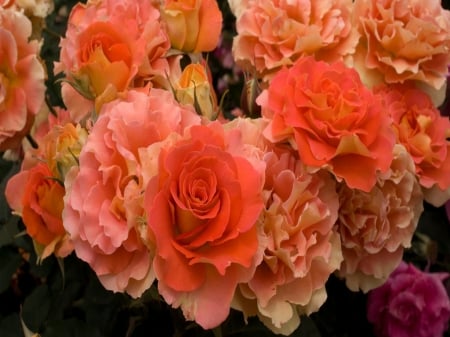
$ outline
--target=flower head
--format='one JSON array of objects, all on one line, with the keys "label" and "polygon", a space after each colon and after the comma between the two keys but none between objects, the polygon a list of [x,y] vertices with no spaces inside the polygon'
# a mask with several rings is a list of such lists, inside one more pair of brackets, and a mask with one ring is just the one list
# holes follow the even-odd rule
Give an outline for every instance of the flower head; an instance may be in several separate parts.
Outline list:
[{"label": "flower head", "polygon": [[413,265],[402,262],[382,286],[371,291],[368,296],[367,316],[369,321],[373,324],[375,335],[379,337],[407,337],[411,336],[424,337],[438,337],[443,336],[450,318],[450,301],[442,281],[449,276],[445,273],[434,273],[424,272]]},{"label": "flower head", "polygon": [[[445,116],[441,116],[440,112],[433,104],[430,97],[419,89],[412,85],[408,84],[396,84],[398,85],[382,86],[378,90],[384,93],[384,99],[393,121],[393,127],[396,134],[397,142],[403,144],[414,161],[416,173],[423,188],[428,190],[435,186],[440,191],[444,198],[449,198],[446,192],[450,187],[450,142],[448,138],[450,135],[450,120]],[[437,206],[441,206],[445,200],[433,202]],[[429,201],[441,199],[436,197],[430,196]],[[434,194],[438,193],[437,189]]]},{"label": "flower head", "polygon": [[166,301],[174,307],[180,307],[187,319],[194,320],[205,329],[216,327],[226,319],[230,309],[230,304],[238,283],[248,281],[253,274],[258,255],[259,243],[258,238],[257,221],[263,207],[262,193],[263,175],[242,153],[247,153],[243,148],[239,132],[226,133],[219,121],[208,125],[196,126],[191,127],[187,135],[173,145],[163,149],[159,159],[158,174],[150,181],[145,194],[145,205],[148,224],[155,238],[155,250],[154,265],[160,293]]},{"label": "flower head", "polygon": [[62,213],[64,204],[63,201],[65,190],[58,178],[51,171],[47,165],[42,162],[30,168],[22,170],[11,178],[8,182],[5,193],[8,202],[10,206],[17,214],[21,215],[27,232],[35,243],[39,259],[43,260],[53,253],[59,257],[64,257],[71,253],[73,249],[72,243],[70,241],[63,226]]},{"label": "flower head", "polygon": [[[377,172],[385,172],[389,167],[392,160],[392,150],[395,140],[389,115],[385,111],[381,97],[374,94],[362,84],[358,74],[354,69],[348,68],[341,62],[329,64],[310,57],[301,58],[290,68],[280,70],[271,81],[269,87],[257,99],[262,108],[263,116],[272,120],[265,131],[268,138],[276,142],[288,141],[298,152],[303,163],[316,168],[327,168],[340,180],[344,180],[348,187],[369,191],[375,183]],[[359,169],[355,170],[356,165]]]},{"label": "flower head", "polygon": [[413,161],[403,146],[397,144],[394,149],[394,158],[389,171],[378,176],[377,182],[371,191],[367,192],[351,189],[342,184],[338,190],[340,197],[340,206],[338,224],[339,232],[341,237],[344,260],[337,274],[345,278],[348,288],[354,291],[361,289],[366,292],[382,284],[399,264],[403,256],[404,249],[410,246],[420,216],[423,210],[423,196],[415,174]]},{"label": "flower head", "polygon": [[450,12],[442,8],[440,0],[432,0],[425,2],[418,0],[355,0],[354,21],[359,28],[361,38],[355,54],[355,64],[369,82],[401,83],[408,80],[420,81],[438,89],[445,83],[447,72],[447,67],[450,62]]},{"label": "flower head", "polygon": [[232,8],[237,18],[236,23],[237,35],[234,39],[233,52],[236,62],[244,69],[251,72],[255,72],[267,80],[283,66],[291,66],[298,58],[313,55],[318,59],[330,62],[344,59],[353,52],[358,39],[358,34],[351,24],[352,1],[346,0],[296,0],[292,1],[280,0],[251,0],[241,2],[239,6],[233,4]]},{"label": "flower head", "polygon": [[0,151],[18,148],[23,138],[30,130],[33,124],[35,116],[38,112],[44,100],[45,86],[44,87],[45,72],[43,66],[38,58],[39,46],[38,42],[34,40],[29,40],[32,28],[30,20],[22,13],[13,9],[5,9],[0,6],[0,52],[1,56],[0,61]]},{"label": "flower head", "polygon": [[324,171],[311,174],[305,171],[296,154],[288,150],[275,149],[274,152],[267,152],[264,156],[267,165],[264,192],[265,209],[262,215],[264,246],[263,261],[257,267],[254,275],[251,280],[240,285],[233,303],[234,307],[243,311],[245,316],[257,315],[264,324],[274,332],[289,335],[299,326],[301,315],[316,312],[324,302],[327,296],[325,288],[325,284],[331,273],[338,269],[342,259],[339,235],[333,230],[338,214],[338,196],[335,189],[335,182],[331,175]]},{"label": "flower head", "polygon": [[186,125],[200,122],[193,111],[179,106],[169,92],[152,88],[150,95],[131,91],[125,101],[116,100],[105,105],[101,115],[94,125],[79,156],[79,167],[73,167],[66,176],[65,183],[67,191],[64,199],[65,205],[63,214],[64,226],[73,241],[77,256],[88,263],[98,276],[105,288],[115,291],[126,292],[137,298],[152,284],[154,277],[152,266],[153,240],[148,234],[143,209],[143,193],[151,173],[152,162],[157,156],[160,142],[164,141],[172,132],[181,133]]}]

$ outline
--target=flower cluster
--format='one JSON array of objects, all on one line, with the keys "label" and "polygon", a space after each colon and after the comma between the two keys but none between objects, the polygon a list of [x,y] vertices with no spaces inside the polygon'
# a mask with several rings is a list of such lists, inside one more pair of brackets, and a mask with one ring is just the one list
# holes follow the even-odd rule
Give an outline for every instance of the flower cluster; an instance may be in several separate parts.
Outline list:
[{"label": "flower cluster", "polygon": [[[232,308],[242,312],[245,319],[255,316],[273,332],[289,335],[301,324],[301,316],[317,312],[327,299],[326,282],[332,274],[342,279],[350,290],[368,292],[382,285],[402,262],[404,251],[410,247],[425,202],[440,208],[450,197],[450,120],[440,114],[450,58],[450,12],[443,9],[438,1],[403,0],[393,1],[361,0],[252,0],[228,2],[237,22],[232,47],[233,59],[247,77],[241,100],[252,106],[251,115],[245,107],[231,119],[219,102],[207,58],[220,43],[223,18],[216,0],[90,0],[72,7],[54,71],[62,76],[61,95],[65,107],[44,106],[45,70],[38,58],[40,41],[29,38],[37,35],[19,2],[0,8],[0,38],[4,57],[0,58],[0,148],[8,156],[22,159],[21,170],[7,182],[6,197],[10,207],[20,216],[41,260],[53,255],[62,259],[73,253],[88,264],[106,289],[139,298],[153,286],[165,302],[207,330],[223,324]],[[445,327],[450,305],[448,301],[438,307],[447,314],[440,324]],[[370,318],[377,322],[381,314],[369,308]]]}]

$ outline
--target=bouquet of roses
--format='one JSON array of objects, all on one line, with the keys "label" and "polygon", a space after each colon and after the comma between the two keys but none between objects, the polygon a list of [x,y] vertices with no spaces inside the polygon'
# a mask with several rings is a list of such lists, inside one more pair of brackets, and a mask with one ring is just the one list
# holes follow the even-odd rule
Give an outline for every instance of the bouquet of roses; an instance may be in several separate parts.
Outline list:
[{"label": "bouquet of roses", "polygon": [[[326,283],[332,275],[342,280],[350,291],[366,293],[381,286],[402,268],[405,250],[410,248],[426,203],[441,208],[450,198],[450,121],[438,109],[444,103],[450,54],[450,13],[436,0],[424,2],[420,0],[379,1],[375,0],[262,0],[228,1],[235,23],[231,50],[226,50],[225,18],[216,0],[91,0],[73,5],[68,14],[67,29],[59,44],[60,54],[54,65],[45,68],[39,56],[44,18],[53,10],[51,1],[37,1],[30,7],[18,0],[6,3],[0,8],[1,68],[0,149],[6,159],[20,161],[20,170],[8,179],[4,195],[14,214],[20,216],[40,263],[52,256],[62,261],[72,254],[89,265],[105,289],[138,299],[151,291],[171,308],[180,308],[184,318],[206,329],[215,329],[227,320],[231,310],[241,312],[245,322],[256,316],[271,332],[290,335],[299,327],[303,318],[319,311],[327,299]],[[217,77],[211,62],[232,57],[229,68],[237,78],[244,78],[240,103],[231,110],[225,108],[227,77]],[[450,317],[450,304],[442,282],[447,277],[444,272],[433,283],[443,296],[436,307],[437,335],[442,334]],[[59,83],[63,105],[48,104],[45,82],[51,68]],[[399,326],[376,330],[381,337],[403,330]],[[380,316],[374,303],[368,316],[381,327]]]}]

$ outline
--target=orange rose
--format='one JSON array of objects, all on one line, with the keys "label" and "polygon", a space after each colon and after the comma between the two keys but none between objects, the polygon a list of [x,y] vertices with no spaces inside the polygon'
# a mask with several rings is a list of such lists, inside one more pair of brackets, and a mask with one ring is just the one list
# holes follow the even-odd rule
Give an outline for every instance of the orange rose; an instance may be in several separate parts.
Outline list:
[{"label": "orange rose", "polygon": [[216,0],[167,0],[162,11],[162,17],[166,24],[172,47],[187,52],[203,52],[212,51],[218,44],[222,26],[222,15]]},{"label": "orange rose", "polygon": [[[422,91],[412,85],[406,84],[399,84],[377,88],[382,91],[387,105],[392,116],[394,128],[397,136],[397,142],[403,144],[413,159],[420,184],[426,189],[437,187],[442,191],[447,191],[450,187],[450,142],[447,137],[450,137],[450,122],[448,117],[441,116],[439,110],[434,106],[430,97]],[[447,200],[443,200],[438,203],[444,203]]]},{"label": "orange rose", "polygon": [[[106,0],[99,2],[90,1],[86,4],[77,4],[73,7],[69,17],[66,35],[61,41],[61,54],[60,59],[55,68],[55,72],[65,72],[67,80],[76,90],[72,88],[63,88],[63,97],[66,105],[69,109],[84,110],[74,112],[78,120],[85,116],[93,107],[93,101],[97,113],[103,104],[113,100],[127,89],[137,84],[140,88],[145,86],[145,81],[153,81],[154,77],[165,78],[170,71],[169,63],[166,58],[166,53],[170,46],[169,39],[161,24],[159,10],[151,1],[141,0]],[[87,103],[83,98],[89,100]]]},{"label": "orange rose", "polygon": [[[159,292],[170,305],[181,308],[186,318],[197,322],[205,329],[216,327],[227,318],[232,298],[238,283],[248,281],[254,271],[259,247],[256,224],[263,207],[262,192],[263,175],[252,163],[238,153],[243,153],[244,144],[240,143],[241,136],[239,132],[224,133],[221,123],[215,122],[207,126],[192,126],[189,137],[162,151],[159,157],[159,166],[158,175],[149,182],[145,197],[145,205],[149,227],[154,234],[156,249],[154,263]],[[233,149],[227,147],[229,143]]]},{"label": "orange rose", "polygon": [[46,164],[40,163],[28,170],[23,170],[11,178],[8,182],[5,193],[8,203],[15,212],[21,215],[27,231],[31,238],[39,245],[45,247],[51,247],[50,252],[45,250],[42,259],[54,251],[55,255],[63,257],[69,254],[72,250],[72,246],[68,241],[62,220],[62,211],[64,206],[63,199],[65,192],[64,187],[52,177],[52,173]]},{"label": "orange rose", "polygon": [[347,67],[341,62],[331,64],[315,61],[312,57],[300,58],[290,69],[283,69],[276,74],[266,91],[257,100],[262,106],[264,116],[272,119],[265,132],[268,138],[274,141],[289,141],[298,150],[301,160],[307,165],[317,168],[328,168],[339,180],[343,179],[349,187],[369,191],[375,184],[377,171],[387,171],[392,160],[392,151],[395,141],[390,119],[385,110],[380,96],[374,94],[363,85],[356,71]]}]

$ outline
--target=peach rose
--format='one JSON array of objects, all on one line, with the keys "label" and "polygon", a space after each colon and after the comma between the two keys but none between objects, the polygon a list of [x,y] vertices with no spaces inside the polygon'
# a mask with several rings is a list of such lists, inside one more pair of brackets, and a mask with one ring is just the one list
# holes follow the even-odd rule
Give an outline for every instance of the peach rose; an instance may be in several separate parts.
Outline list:
[{"label": "peach rose", "polygon": [[[85,98],[95,102],[96,112],[100,110],[101,105],[116,98],[118,93],[125,91],[129,87],[133,87],[137,81],[142,87],[141,77],[151,81],[154,76],[165,77],[169,70],[169,65],[165,57],[170,45],[168,38],[160,23],[160,12],[150,1],[140,0],[106,0],[101,2],[89,2],[85,4],[79,3],[73,7],[69,17],[66,35],[60,42],[61,51],[60,62],[56,64],[55,71],[65,73],[68,82]],[[73,94],[66,93],[66,98],[77,100]]]},{"label": "peach rose", "polygon": [[222,14],[219,8],[216,0],[165,0],[161,11],[170,39],[172,48],[188,52],[205,52],[212,51],[218,44],[222,27]]},{"label": "peach rose", "polygon": [[27,232],[34,242],[36,247],[39,259],[43,260],[53,253],[56,257],[64,257],[72,253],[73,247],[65,232],[62,221],[63,199],[65,191],[62,185],[52,173],[46,164],[40,163],[29,169],[22,170],[18,173],[9,179],[6,187],[5,194],[8,203],[15,213],[21,216]]},{"label": "peach rose", "polygon": [[231,133],[228,137],[219,121],[207,125],[193,126],[185,137],[175,144],[162,150],[159,159],[158,175],[149,182],[145,196],[145,205],[148,224],[155,237],[156,250],[154,260],[154,267],[158,283],[159,292],[168,304],[181,308],[186,319],[195,321],[205,329],[216,327],[227,318],[231,302],[238,283],[248,281],[253,275],[255,264],[260,260],[257,221],[263,207],[262,192],[264,176],[247,158],[241,155],[239,134]]},{"label": "peach rose", "polygon": [[22,140],[30,130],[33,124],[35,116],[38,112],[44,100],[45,87],[44,83],[45,73],[43,66],[38,59],[39,45],[37,41],[29,40],[32,28],[29,19],[22,13],[13,9],[5,9],[0,6],[0,47],[2,56],[0,62],[0,151],[19,148]]},{"label": "peach rose", "polygon": [[[172,132],[182,132],[185,125],[200,122],[199,118],[193,111],[180,107],[168,91],[152,89],[149,96],[142,93],[130,91],[126,100],[122,101],[117,100],[104,105],[100,116],[92,128],[79,157],[79,167],[73,167],[66,176],[65,184],[67,190],[63,215],[64,225],[74,243],[75,252],[79,258],[87,262],[96,273],[104,287],[113,291],[126,292],[136,298],[152,285],[155,276],[152,269],[153,242],[152,237],[147,234],[143,210],[143,193],[148,179],[144,179],[143,166],[148,165],[150,149],[166,139]],[[157,153],[153,153],[153,157],[157,159]]]},{"label": "peach rose", "polygon": [[360,289],[366,292],[381,285],[401,262],[405,248],[409,247],[420,216],[423,210],[423,196],[414,171],[414,164],[409,154],[402,145],[396,145],[394,149],[394,159],[389,171],[379,176],[376,184],[371,191],[365,192],[352,189],[342,184],[338,190],[340,197],[340,206],[338,224],[341,237],[344,260],[337,274],[345,278],[348,288],[354,291]]},{"label": "peach rose", "polygon": [[355,55],[355,64],[368,82],[377,83],[381,81],[388,83],[396,83],[411,80],[424,82],[437,89],[443,86],[446,80],[447,67],[450,62],[450,12],[442,8],[440,0],[423,1],[419,0],[355,0],[354,21],[362,36]]},{"label": "peach rose", "polygon": [[339,236],[333,229],[338,215],[338,196],[335,189],[335,181],[329,173],[324,171],[311,174],[305,172],[301,162],[289,151],[277,149],[280,154],[269,152],[264,156],[267,165],[264,191],[265,209],[261,217],[266,244],[263,261],[257,268],[253,277],[249,282],[240,285],[233,303],[234,308],[242,310],[245,316],[257,315],[264,324],[274,332],[289,335],[299,326],[301,315],[316,312],[324,302],[327,296],[325,288],[325,284],[331,273],[338,269],[342,259]]},{"label": "peach rose", "polygon": [[[398,84],[379,88],[377,89],[384,93],[385,100],[393,120],[393,126],[397,136],[397,142],[403,144],[412,157],[416,168],[416,173],[419,178],[421,186],[425,189],[430,189],[436,187],[445,195],[449,194],[445,192],[450,188],[450,142],[448,139],[450,136],[450,121],[448,117],[441,116],[440,112],[433,104],[429,96],[420,90],[409,84]],[[447,200],[443,200],[435,206],[440,206]]]},{"label": "peach rose", "polygon": [[186,66],[174,88],[175,96],[180,103],[194,106],[198,114],[209,120],[214,120],[218,113],[217,99],[214,90],[212,82],[210,78],[206,62],[201,63],[192,63]]},{"label": "peach rose", "polygon": [[395,137],[391,127],[391,122],[380,96],[374,94],[363,85],[356,70],[348,68],[340,61],[330,65],[324,62],[316,61],[311,57],[300,58],[290,69],[279,70],[266,90],[259,96],[257,101],[262,107],[262,114],[271,121],[265,132],[269,139],[276,142],[289,141],[299,153],[301,160],[307,165],[317,168],[327,168],[340,180],[344,180],[349,187],[368,191],[375,185],[377,172],[384,172],[389,169]]},{"label": "peach rose", "polygon": [[318,59],[330,62],[344,59],[354,52],[354,48],[358,40],[358,33],[353,27],[351,22],[352,0],[295,0],[291,1],[281,0],[250,0],[244,5],[238,6],[232,5],[235,10],[237,35],[234,39],[233,46],[233,55],[238,65],[251,73],[256,72],[267,80],[271,78],[273,74],[283,66],[291,66],[300,56],[313,55]]}]

